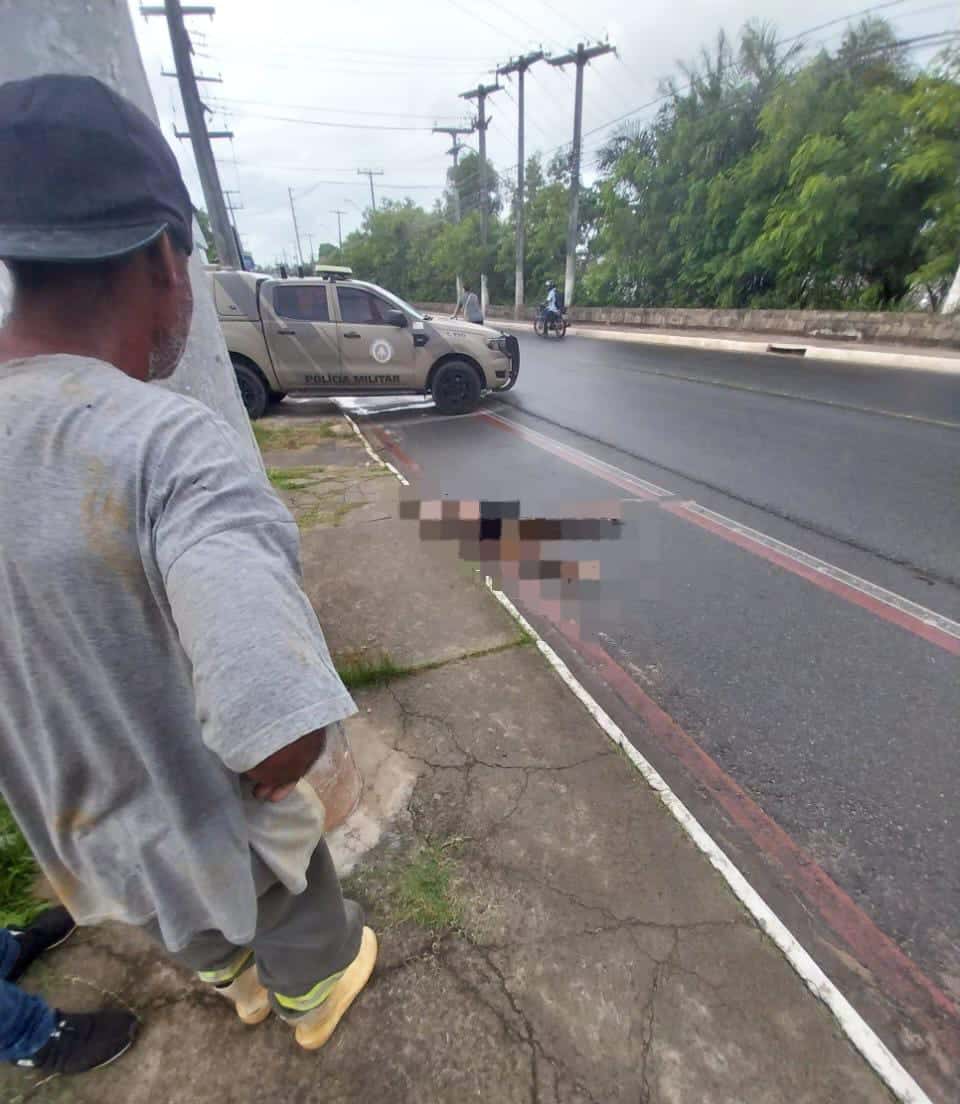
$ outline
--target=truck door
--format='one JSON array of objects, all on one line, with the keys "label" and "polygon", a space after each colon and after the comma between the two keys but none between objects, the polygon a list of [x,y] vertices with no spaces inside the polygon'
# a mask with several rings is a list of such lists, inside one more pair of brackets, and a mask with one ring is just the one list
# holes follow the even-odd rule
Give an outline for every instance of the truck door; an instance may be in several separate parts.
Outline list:
[{"label": "truck door", "polygon": [[337,325],[331,318],[328,285],[320,281],[269,280],[261,286],[261,312],[265,335],[279,381],[284,391],[333,389],[342,384]]},{"label": "truck door", "polygon": [[388,322],[388,312],[394,310],[394,305],[364,287],[338,284],[336,290],[339,307],[339,329],[342,370],[349,379],[349,387],[365,393],[416,386],[414,337],[409,323],[403,328]]}]

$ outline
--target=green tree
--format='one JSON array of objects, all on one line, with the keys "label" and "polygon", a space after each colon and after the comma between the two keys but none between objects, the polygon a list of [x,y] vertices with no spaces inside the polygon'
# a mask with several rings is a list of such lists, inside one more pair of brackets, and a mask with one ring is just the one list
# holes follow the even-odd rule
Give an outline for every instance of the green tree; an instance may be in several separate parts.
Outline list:
[{"label": "green tree", "polygon": [[[455,169],[451,169],[448,175],[448,184],[445,192],[443,210],[447,218],[453,221],[455,217],[454,187],[459,191],[461,218],[475,211],[480,213],[483,190],[481,179],[479,154],[471,151],[464,155]],[[492,216],[497,216],[501,209],[500,180],[494,165],[487,158],[487,184],[488,210]]]},{"label": "green tree", "polygon": [[920,264],[906,277],[910,287],[920,291],[925,304],[935,310],[939,308],[957,268],[960,249],[960,161],[960,82],[960,50],[954,49],[941,57],[937,71],[930,75],[921,75],[900,105],[905,130],[900,152],[891,172],[897,189],[913,191],[919,184],[923,192],[922,207],[923,220],[916,233]]},{"label": "green tree", "polygon": [[219,264],[219,257],[213,235],[208,214],[204,209],[196,209],[196,214],[206,245],[206,256],[208,264]]}]

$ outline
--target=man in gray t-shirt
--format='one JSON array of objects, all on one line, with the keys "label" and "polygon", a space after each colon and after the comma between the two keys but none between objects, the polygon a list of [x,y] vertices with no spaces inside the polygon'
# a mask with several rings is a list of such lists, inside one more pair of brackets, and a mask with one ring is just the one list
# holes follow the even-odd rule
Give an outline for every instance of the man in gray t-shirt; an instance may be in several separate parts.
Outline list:
[{"label": "man in gray t-shirt", "polygon": [[325,751],[325,730],[356,710],[334,669],[319,625],[301,586],[297,526],[259,469],[247,461],[231,428],[198,402],[147,384],[172,373],[184,346],[193,308],[187,262],[192,247],[191,206],[172,154],[153,124],[130,104],[93,79],[52,76],[0,86],[0,254],[14,279],[13,307],[0,336],[0,789],[57,894],[80,923],[116,920],[140,925],[229,999],[246,1022],[258,1022],[273,1010],[296,1023],[296,1040],[309,1049],[323,1044],[372,971],[377,943],[355,904],[344,900],[322,836],[323,808],[303,777]]},{"label": "man in gray t-shirt", "polygon": [[482,325],[484,321],[480,301],[476,293],[468,283],[464,282],[463,292],[457,304],[452,318],[457,319],[462,309],[465,319],[469,322]]}]

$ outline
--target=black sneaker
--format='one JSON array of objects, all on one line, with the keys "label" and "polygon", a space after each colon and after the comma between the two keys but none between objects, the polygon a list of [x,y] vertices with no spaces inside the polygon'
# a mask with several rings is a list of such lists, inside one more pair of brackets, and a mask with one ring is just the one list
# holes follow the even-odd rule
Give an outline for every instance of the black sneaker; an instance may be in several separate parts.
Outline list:
[{"label": "black sneaker", "polygon": [[65,942],[76,929],[76,923],[66,908],[59,906],[46,910],[37,917],[24,929],[9,928],[20,945],[18,957],[6,980],[16,983],[33,961],[43,953]]},{"label": "black sneaker", "polygon": [[106,1066],[121,1056],[132,1045],[139,1027],[139,1020],[132,1013],[116,1010],[107,1010],[89,1014],[57,1013],[58,1019],[55,1030],[43,1047],[31,1057],[14,1062],[16,1066],[35,1069],[50,1074],[78,1074]]}]

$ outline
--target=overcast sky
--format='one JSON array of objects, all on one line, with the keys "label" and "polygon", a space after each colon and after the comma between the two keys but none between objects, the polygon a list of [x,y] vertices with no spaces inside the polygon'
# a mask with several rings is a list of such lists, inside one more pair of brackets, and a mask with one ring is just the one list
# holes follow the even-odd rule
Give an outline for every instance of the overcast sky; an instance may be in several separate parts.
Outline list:
[{"label": "overcast sky", "polygon": [[[197,73],[223,78],[200,86],[213,111],[210,129],[232,129],[236,137],[214,142],[223,186],[243,209],[236,214],[245,247],[261,265],[296,253],[287,188],[293,187],[303,246],[337,239],[336,208],[344,209],[343,234],[357,228],[370,201],[368,181],[357,168],[384,170],[375,180],[378,197],[411,198],[429,207],[443,190],[450,141],[430,128],[470,120],[470,106],[457,95],[480,82],[493,83],[495,66],[538,46],[557,55],[581,42],[609,38],[619,55],[599,58],[585,70],[584,167],[588,176],[592,157],[610,128],[604,125],[655,98],[659,81],[675,72],[677,60],[690,58],[722,28],[732,35],[750,18],[767,20],[783,39],[867,7],[868,0],[805,0],[660,0],[645,4],[606,0],[368,0],[218,0],[215,18],[189,17]],[[164,132],[175,147],[195,204],[204,206],[189,144],[175,140],[172,127],[186,128],[176,81],[160,75],[173,64],[164,20],[139,16],[139,0],[131,0],[131,11]],[[551,154],[572,137],[574,71],[538,64],[527,76],[527,151]],[[888,0],[872,6],[905,38],[960,26],[960,7],[955,0]],[[515,84],[502,79],[505,90],[489,97],[488,155],[500,170],[512,172],[517,158]],[[838,44],[843,23],[810,32],[808,46]],[[916,51],[912,57],[925,62],[932,51]],[[652,107],[632,117],[650,118]]]}]

